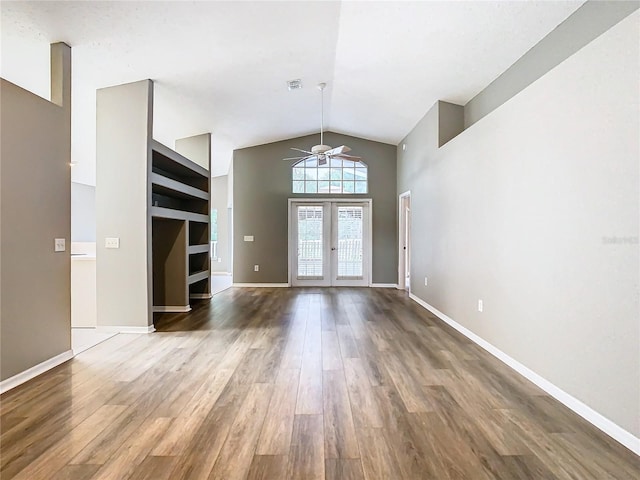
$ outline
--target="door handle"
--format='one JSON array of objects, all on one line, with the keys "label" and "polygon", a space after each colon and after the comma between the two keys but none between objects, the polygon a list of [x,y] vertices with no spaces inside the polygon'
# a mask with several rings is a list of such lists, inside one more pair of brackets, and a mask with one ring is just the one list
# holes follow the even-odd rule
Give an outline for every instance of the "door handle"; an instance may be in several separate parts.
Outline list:
[{"label": "door handle", "polygon": [[331,250],[334,251],[336,250],[336,247],[332,247]]}]

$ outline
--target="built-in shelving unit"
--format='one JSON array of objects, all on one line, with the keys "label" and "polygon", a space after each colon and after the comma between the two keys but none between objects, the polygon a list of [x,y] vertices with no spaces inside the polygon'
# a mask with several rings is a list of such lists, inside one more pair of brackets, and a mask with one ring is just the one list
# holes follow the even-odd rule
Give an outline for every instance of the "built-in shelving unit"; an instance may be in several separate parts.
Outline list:
[{"label": "built-in shelving unit", "polygon": [[152,222],[153,278],[153,305],[155,312],[188,311],[190,298],[202,298],[210,295],[210,233],[209,214],[210,208],[209,171],[174,151],[152,139],[151,171],[149,175],[151,194],[151,204],[149,210]]},{"label": "built-in shelving unit", "polygon": [[[210,298],[210,193],[211,135],[207,133],[175,140],[174,150],[152,138],[154,85],[150,79],[96,90],[96,154],[97,170],[96,215],[97,254],[96,259],[97,305],[97,325],[121,331],[151,332],[154,328],[154,312],[184,312],[190,310],[190,298]],[[116,247],[107,247],[106,239],[117,238]]]}]

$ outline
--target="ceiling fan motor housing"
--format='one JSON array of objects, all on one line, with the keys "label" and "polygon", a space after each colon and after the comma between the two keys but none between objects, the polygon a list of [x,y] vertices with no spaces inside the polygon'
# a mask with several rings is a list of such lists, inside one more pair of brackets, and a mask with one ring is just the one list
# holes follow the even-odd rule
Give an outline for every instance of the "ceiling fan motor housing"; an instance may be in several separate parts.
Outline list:
[{"label": "ceiling fan motor housing", "polygon": [[326,152],[332,149],[333,148],[327,145],[316,145],[311,148],[311,152],[314,154],[321,154]]}]

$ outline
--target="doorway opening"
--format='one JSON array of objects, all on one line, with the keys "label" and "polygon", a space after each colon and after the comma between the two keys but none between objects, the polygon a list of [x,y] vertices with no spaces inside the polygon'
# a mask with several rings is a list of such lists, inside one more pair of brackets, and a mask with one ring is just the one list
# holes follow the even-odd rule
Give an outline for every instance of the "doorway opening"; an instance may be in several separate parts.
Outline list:
[{"label": "doorway opening", "polygon": [[370,286],[371,258],[371,224],[370,220],[371,200],[346,201],[333,199],[323,200],[289,199],[289,283],[293,286]]},{"label": "doorway opening", "polygon": [[410,292],[411,286],[411,193],[409,191],[402,193],[399,197],[399,241],[398,278],[398,285],[399,289],[403,289]]}]

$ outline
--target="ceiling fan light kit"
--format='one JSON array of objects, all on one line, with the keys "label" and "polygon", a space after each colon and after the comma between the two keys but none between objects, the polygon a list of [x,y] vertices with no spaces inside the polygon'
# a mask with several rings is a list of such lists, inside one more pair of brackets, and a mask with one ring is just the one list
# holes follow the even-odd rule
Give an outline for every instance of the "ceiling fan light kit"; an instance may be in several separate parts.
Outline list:
[{"label": "ceiling fan light kit", "polygon": [[361,157],[346,155],[344,155],[352,149],[344,145],[336,148],[324,144],[324,90],[326,87],[326,83],[318,83],[318,88],[321,92],[321,116],[320,139],[320,144],[311,147],[310,151],[297,148],[290,148],[293,150],[307,154],[305,156],[284,158],[286,161],[296,160],[296,163],[307,160],[316,159],[319,166],[327,164],[327,161],[333,158],[343,159],[353,161],[359,160]]}]

